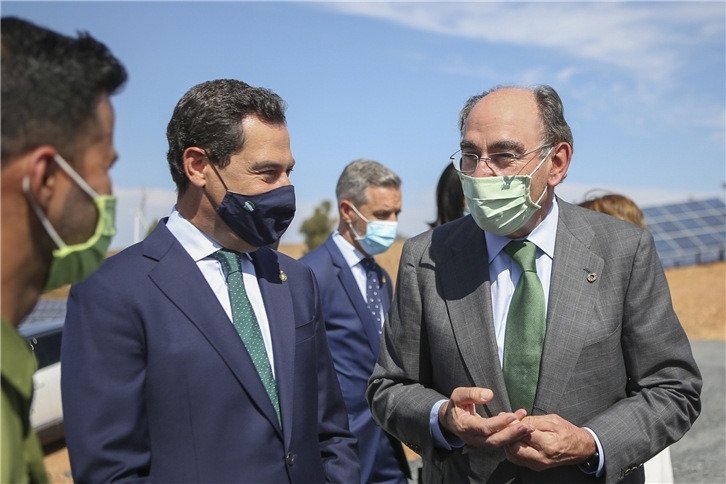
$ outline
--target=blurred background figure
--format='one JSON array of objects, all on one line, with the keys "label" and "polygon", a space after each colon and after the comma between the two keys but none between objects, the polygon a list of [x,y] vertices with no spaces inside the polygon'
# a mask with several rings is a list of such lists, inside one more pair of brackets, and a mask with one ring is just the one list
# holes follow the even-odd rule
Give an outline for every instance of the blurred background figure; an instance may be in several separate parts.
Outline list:
[{"label": "blurred background figure", "polygon": [[393,285],[390,276],[372,257],[387,251],[396,238],[398,217],[402,206],[400,178],[392,171],[376,161],[360,159],[347,164],[336,185],[339,219],[338,228],[319,246],[300,259],[312,269],[319,285],[324,320],[330,349],[347,409],[350,428],[358,440],[358,450],[361,466],[361,484],[383,483],[392,484],[405,484],[410,472],[402,444],[385,432],[373,419],[365,398],[368,380],[373,371],[380,349],[381,328],[391,303]]},{"label": "blurred background figure", "polygon": [[642,211],[639,208],[631,199],[625,196],[617,194],[608,194],[603,196],[585,201],[579,204],[582,207],[599,212],[604,213],[634,224],[643,228],[647,228]]},{"label": "blurred background figure", "polygon": [[[604,213],[634,224],[643,228],[647,228],[642,211],[631,199],[625,196],[617,194],[608,194],[603,196],[585,201],[579,204],[582,207],[599,212]],[[670,451],[669,446],[644,464],[645,472],[645,484],[672,484],[674,481]]]},{"label": "blurred background figure", "polygon": [[429,223],[430,228],[434,228],[445,223],[455,220],[469,213],[464,196],[460,179],[455,167],[450,163],[448,163],[441,176],[437,185],[436,193],[437,219],[433,222]]}]

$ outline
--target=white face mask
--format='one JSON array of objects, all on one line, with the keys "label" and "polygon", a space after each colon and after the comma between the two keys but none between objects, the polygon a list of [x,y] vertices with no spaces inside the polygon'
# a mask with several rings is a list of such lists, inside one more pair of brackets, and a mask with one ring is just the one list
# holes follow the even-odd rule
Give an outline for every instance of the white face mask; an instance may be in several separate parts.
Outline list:
[{"label": "white face mask", "polygon": [[363,237],[359,236],[351,224],[348,224],[355,237],[355,240],[358,241],[364,251],[371,256],[385,252],[391,246],[395,240],[397,231],[397,222],[376,220],[369,220],[360,213],[355,206],[351,204],[351,207],[359,217],[367,223],[366,233]]},{"label": "white face mask", "polygon": [[535,212],[541,208],[539,203],[547,191],[545,188],[536,202],[532,202],[530,194],[532,177],[549,156],[553,148],[550,149],[530,175],[479,177],[471,177],[459,172],[465,198],[471,214],[477,224],[481,229],[496,235],[504,236],[512,234],[525,225]]}]

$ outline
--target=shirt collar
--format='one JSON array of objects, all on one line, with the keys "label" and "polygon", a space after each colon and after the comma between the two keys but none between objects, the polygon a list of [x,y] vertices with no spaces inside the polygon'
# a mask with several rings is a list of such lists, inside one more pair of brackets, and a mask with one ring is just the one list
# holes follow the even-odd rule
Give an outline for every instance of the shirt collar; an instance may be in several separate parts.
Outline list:
[{"label": "shirt collar", "polygon": [[0,323],[1,328],[0,332],[1,350],[1,366],[2,378],[10,384],[25,399],[30,400],[32,395],[33,389],[32,375],[36,371],[37,363],[28,343],[12,326],[3,319]]},{"label": "shirt collar", "polygon": [[[178,211],[175,204],[165,226],[175,236],[182,246],[189,254],[196,263],[208,257],[215,252],[223,248],[222,246],[201,231],[182,216]],[[249,254],[246,254],[249,259]]]},{"label": "shirt collar", "polygon": [[[552,205],[550,209],[542,222],[536,226],[532,232],[525,238],[533,243],[548,256],[552,259],[554,255],[554,248],[559,215],[557,197],[554,197]],[[493,261],[507,244],[513,240],[508,237],[495,235],[488,232],[484,232],[487,246],[489,263]]]},{"label": "shirt collar", "polygon": [[336,230],[332,235],[333,240],[339,249],[349,267],[352,267],[360,263],[360,261],[366,257],[349,242]]}]

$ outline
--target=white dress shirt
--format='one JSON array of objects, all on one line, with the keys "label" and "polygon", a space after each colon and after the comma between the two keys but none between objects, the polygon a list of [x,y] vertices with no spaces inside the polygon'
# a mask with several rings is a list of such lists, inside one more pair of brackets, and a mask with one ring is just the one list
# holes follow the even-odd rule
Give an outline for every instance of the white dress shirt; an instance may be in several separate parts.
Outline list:
[{"label": "white dress shirt", "polygon": [[[193,259],[229,318],[231,325],[233,319],[227,282],[222,269],[220,262],[209,256],[223,247],[194,226],[181,215],[174,206],[166,224],[167,228]],[[246,292],[259,326],[274,378],[275,369],[269,322],[267,317],[254,266],[249,254],[244,254],[241,258],[241,269],[243,276],[243,281]]]},{"label": "white dress shirt", "polygon": [[[355,279],[364,301],[367,300],[367,292],[366,288],[367,282],[367,272],[360,262],[366,257],[351,244],[336,230],[332,233],[333,242],[335,243],[349,267]],[[383,325],[386,316],[382,306],[380,309],[380,319]],[[379,333],[381,332],[379,327]]]}]

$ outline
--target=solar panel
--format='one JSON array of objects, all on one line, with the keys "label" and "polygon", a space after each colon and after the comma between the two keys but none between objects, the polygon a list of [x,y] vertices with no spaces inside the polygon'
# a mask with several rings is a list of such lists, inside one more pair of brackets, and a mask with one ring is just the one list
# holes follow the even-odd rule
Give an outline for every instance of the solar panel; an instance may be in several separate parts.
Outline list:
[{"label": "solar panel", "polygon": [[726,205],[723,200],[715,198],[701,201],[691,201],[682,203],[643,208],[645,220],[651,231],[655,240],[657,251],[664,267],[682,266],[724,260],[724,254],[726,250]]}]

